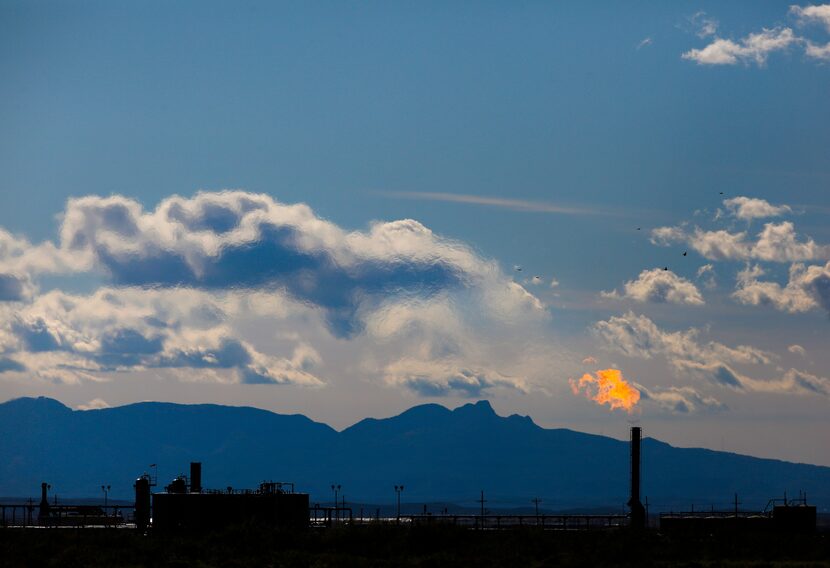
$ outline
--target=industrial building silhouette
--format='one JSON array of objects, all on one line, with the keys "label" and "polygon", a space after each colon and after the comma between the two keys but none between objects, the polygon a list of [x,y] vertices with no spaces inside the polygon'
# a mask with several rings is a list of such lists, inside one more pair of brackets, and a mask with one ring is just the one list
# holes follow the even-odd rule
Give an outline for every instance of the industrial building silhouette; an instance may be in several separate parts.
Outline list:
[{"label": "industrial building silhouette", "polygon": [[190,462],[190,477],[178,476],[161,492],[151,492],[153,482],[147,474],[142,476],[135,481],[135,521],[138,529],[147,529],[152,521],[152,528],[161,531],[206,529],[252,522],[265,526],[298,529],[309,525],[309,494],[294,492],[294,483],[276,482],[262,482],[256,490],[236,490],[230,487],[223,490],[209,490],[202,487],[201,462]]},{"label": "industrial building silhouette", "polygon": [[[309,494],[295,491],[294,483],[265,481],[255,489],[207,489],[202,485],[202,462],[190,462],[190,476],[179,475],[160,491],[153,491],[158,482],[146,473],[138,477],[134,483],[135,499],[132,516],[125,515],[125,506],[73,505],[50,503],[48,497],[49,484],[41,483],[41,499],[38,507],[30,500],[28,504],[0,505],[0,526],[23,526],[36,524],[47,527],[72,526],[125,526],[131,521],[141,531],[151,530],[159,532],[199,531],[249,523],[259,526],[294,530],[320,526],[368,521],[362,515],[356,522],[350,508],[310,506]],[[544,529],[568,530],[627,527],[637,532],[649,528],[648,510],[641,500],[641,427],[633,426],[630,432],[630,490],[627,515],[538,515],[487,515],[483,509],[484,494],[481,495],[482,511],[480,515],[397,515],[395,523],[405,518],[407,524],[430,523],[450,523],[473,528],[505,528],[534,524]],[[766,510],[759,512],[739,511],[737,497],[732,511],[693,511],[660,513],[658,529],[667,534],[712,534],[722,532],[755,532],[808,533],[816,531],[816,507],[807,505],[806,494],[796,499],[771,500]],[[6,518],[11,508],[11,519]]]}]

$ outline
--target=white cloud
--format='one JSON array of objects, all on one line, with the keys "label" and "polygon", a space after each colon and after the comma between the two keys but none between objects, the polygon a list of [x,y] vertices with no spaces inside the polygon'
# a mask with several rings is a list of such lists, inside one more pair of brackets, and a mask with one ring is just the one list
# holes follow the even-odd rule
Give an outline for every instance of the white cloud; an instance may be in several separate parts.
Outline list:
[{"label": "white cloud", "polygon": [[790,12],[804,23],[812,21],[820,24],[824,26],[829,33],[830,31],[830,4],[824,4],[822,5],[811,5],[804,7],[793,5],[790,8]]},{"label": "white cloud", "polygon": [[284,205],[265,195],[234,191],[200,193],[191,198],[171,197],[163,200],[153,212],[145,212],[139,202],[120,196],[101,197],[89,196],[70,200],[63,215],[59,248],[48,242],[37,246],[0,232],[0,274],[14,274],[16,268],[31,271],[84,271],[94,268],[119,286],[189,287],[203,289],[282,289],[294,298],[325,310],[331,329],[340,336],[360,333],[361,319],[357,313],[390,296],[427,296],[447,290],[502,301],[512,294],[514,304],[530,301],[544,307],[518,284],[502,290],[507,279],[494,262],[483,259],[463,244],[439,237],[414,219],[373,224],[367,232],[349,232],[316,216],[306,204]]},{"label": "white cloud", "polygon": [[77,406],[77,409],[82,411],[89,410],[97,410],[101,409],[110,408],[110,404],[104,400],[100,398],[94,398],[88,402]]},{"label": "white cloud", "polygon": [[623,293],[619,294],[616,290],[610,292],[601,292],[602,296],[609,298],[627,298],[642,302],[669,303],[692,305],[703,305],[704,301],[700,292],[693,283],[669,270],[656,268],[651,270],[643,270],[636,280],[629,281],[624,284]]},{"label": "white cloud", "polygon": [[[0,302],[0,373],[23,373],[35,379],[69,383],[115,379],[120,374],[149,373],[182,380],[320,386],[346,371],[425,394],[469,394],[499,387],[523,392],[549,379],[551,339],[544,326],[550,317],[542,301],[464,244],[440,237],[413,219],[372,224],[367,231],[347,231],[316,216],[308,206],[282,204],[265,195],[233,191],[166,198],[151,212],[129,198],[92,196],[70,200],[62,217],[59,243],[36,245],[2,232],[0,237],[0,276],[21,269],[33,291],[24,297],[10,280],[7,295],[13,302]],[[38,295],[35,278],[44,272],[94,272],[110,284],[88,295],[71,295],[56,290]],[[322,343],[341,355],[338,361],[329,361]],[[343,340],[349,340],[348,355],[343,355]]]},{"label": "white cloud", "polygon": [[830,61],[830,42],[822,45],[819,45],[812,42],[808,41],[805,50],[805,52],[809,57],[823,61]]},{"label": "white cloud", "polygon": [[680,368],[687,372],[698,375],[703,378],[721,386],[740,392],[750,391],[768,393],[830,396],[830,379],[814,375],[791,368],[785,372],[782,376],[769,379],[757,379],[738,372],[730,366],[721,362],[700,363],[692,361],[681,361]]},{"label": "white cloud", "polygon": [[806,352],[805,348],[800,345],[796,344],[795,344],[788,346],[788,351],[791,353],[796,354],[801,356],[805,356]]},{"label": "white cloud", "polygon": [[691,387],[674,387],[649,389],[639,384],[634,384],[641,394],[641,403],[654,405],[663,410],[673,414],[694,414],[727,410],[727,406],[715,398],[701,394]]},{"label": "white cloud", "polygon": [[717,32],[718,24],[717,20],[713,19],[704,12],[701,11],[688,18],[694,28],[695,33],[698,37],[703,38],[715,35]]},{"label": "white cloud", "polygon": [[749,305],[764,305],[771,306],[778,310],[793,313],[806,312],[820,307],[830,312],[830,262],[823,266],[819,265],[806,266],[799,263],[790,266],[788,283],[783,288],[779,283],[758,280],[765,272],[758,265],[749,267],[738,273],[736,290],[732,296],[741,303]]},{"label": "white cloud", "polygon": [[647,37],[645,38],[639,42],[636,49],[639,50],[645,47],[650,45],[654,42],[653,41],[651,37]]},{"label": "white cloud", "polygon": [[[259,303],[254,295],[235,292],[221,294],[175,289],[102,288],[90,295],[84,296],[52,291],[35,299],[32,303],[1,315],[0,324],[9,339],[2,347],[4,355],[13,355],[23,369],[39,377],[61,382],[76,383],[83,380],[104,380],[107,374],[148,369],[214,369],[233,374],[237,383],[286,383],[308,386],[320,386],[324,382],[309,372],[321,359],[310,346],[295,342],[290,356],[281,357],[262,353],[248,341],[240,340],[229,321],[250,309],[252,303],[259,309],[274,305],[274,298]],[[278,319],[280,314],[271,311],[270,317]]]},{"label": "white cloud", "polygon": [[393,362],[384,369],[384,378],[388,385],[403,387],[429,397],[454,395],[475,398],[482,396],[485,392],[498,387],[528,392],[527,382],[522,377],[510,377],[493,370],[480,367],[470,367],[452,357],[438,360],[403,359]]},{"label": "white cloud", "polygon": [[629,312],[622,316],[617,316],[595,323],[593,330],[608,348],[630,357],[649,359],[656,356],[664,357],[678,373],[700,377],[713,384],[741,392],[759,392],[830,395],[830,380],[793,369],[786,371],[783,376],[766,379],[753,378],[736,370],[733,365],[768,365],[774,355],[749,346],[740,345],[733,348],[714,341],[704,342],[699,340],[700,331],[693,328],[685,331],[671,332],[663,331],[647,317]]},{"label": "white cloud", "polygon": [[734,198],[723,200],[724,205],[731,214],[740,219],[747,220],[779,216],[792,212],[791,208],[786,205],[775,206],[762,199],[739,196]]},{"label": "white cloud", "polygon": [[699,280],[703,280],[703,285],[708,289],[712,289],[717,286],[717,282],[714,267],[712,264],[706,264],[698,268],[696,275]]},{"label": "white cloud", "polygon": [[739,63],[754,63],[759,66],[764,66],[770,53],[783,50],[800,41],[790,28],[778,28],[768,29],[764,28],[761,32],[751,34],[736,42],[729,39],[716,38],[708,45],[701,49],[692,49],[682,54],[682,58],[694,61],[701,65],[733,65]]},{"label": "white cloud", "polygon": [[754,242],[750,241],[746,232],[731,233],[725,230],[715,230],[709,231],[696,227],[690,232],[682,227],[660,227],[652,231],[651,242],[664,247],[677,242],[684,242],[702,256],[710,260],[759,260],[773,262],[793,262],[824,259],[830,257],[830,247],[817,244],[811,237],[799,242],[792,221],[779,223],[766,223]]},{"label": "white cloud", "polygon": [[557,278],[552,278],[549,285],[551,289],[552,288],[556,288],[559,287],[560,283]]},{"label": "white cloud", "polygon": [[673,361],[685,360],[706,361],[714,359],[743,364],[765,364],[770,362],[772,355],[764,351],[748,346],[740,345],[733,348],[714,341],[699,342],[700,331],[694,328],[685,331],[669,332],[662,331],[651,319],[643,315],[637,315],[630,311],[621,316],[612,316],[608,321],[600,321],[594,324],[592,331],[609,348],[626,356],[647,359],[660,355],[664,356]]},{"label": "white cloud", "polygon": [[766,261],[783,262],[810,260],[825,258],[830,254],[830,247],[817,245],[811,238],[801,243],[797,241],[793,224],[789,222],[783,222],[779,224],[767,223],[764,227],[751,251],[752,258]]}]

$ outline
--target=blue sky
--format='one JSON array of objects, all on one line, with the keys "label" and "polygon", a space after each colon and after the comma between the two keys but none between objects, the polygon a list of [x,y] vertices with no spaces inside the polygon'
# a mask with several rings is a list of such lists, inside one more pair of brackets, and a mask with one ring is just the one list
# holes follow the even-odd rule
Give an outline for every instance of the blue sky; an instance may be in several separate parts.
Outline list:
[{"label": "blue sky", "polygon": [[[456,405],[467,398],[489,397],[499,412],[528,414],[541,424],[621,435],[626,420],[639,419],[650,434],[669,441],[830,465],[827,330],[830,156],[830,8],[777,2],[596,4],[492,3],[475,4],[329,3],[59,3],[1,2],[0,12],[0,224],[6,236],[0,251],[2,314],[0,398],[47,393],[72,405],[119,404],[145,399],[251,404],[283,412],[302,412],[340,427],[367,415],[384,416],[425,401]],[[567,379],[614,366],[647,394],[631,417],[571,394]],[[84,241],[76,247],[60,231]],[[252,233],[223,231],[245,225]]]}]

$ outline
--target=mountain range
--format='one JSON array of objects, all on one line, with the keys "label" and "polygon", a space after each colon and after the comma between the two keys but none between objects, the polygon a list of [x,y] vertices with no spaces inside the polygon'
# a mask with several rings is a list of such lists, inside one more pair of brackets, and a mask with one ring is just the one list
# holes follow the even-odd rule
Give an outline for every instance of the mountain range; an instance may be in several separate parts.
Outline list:
[{"label": "mountain range", "polygon": [[[255,488],[262,480],[293,481],[299,491],[310,492],[312,502],[332,502],[331,484],[341,485],[340,494],[351,503],[391,503],[395,501],[394,485],[404,485],[403,501],[408,504],[445,502],[473,508],[482,490],[491,510],[530,506],[531,499],[540,497],[544,510],[622,511],[628,498],[629,446],[625,441],[563,429],[544,429],[524,415],[498,416],[486,400],[451,409],[435,404],[416,406],[395,417],[383,419],[366,418],[341,432],[301,415],[283,415],[256,408],[147,402],[97,410],[75,411],[55,400],[41,397],[12,399],[0,405],[0,495],[12,497],[38,497],[40,481],[47,481],[61,498],[101,496],[101,485],[111,485],[110,498],[132,499],[134,480],[156,463],[161,486],[178,473],[187,473],[190,460],[203,462],[203,485],[208,488]],[[652,511],[706,507],[726,508],[737,493],[744,508],[762,509],[770,498],[806,491],[810,502],[823,511],[830,510],[830,468],[759,458],[704,449],[676,448],[652,438],[643,440],[643,495],[648,498]]]}]

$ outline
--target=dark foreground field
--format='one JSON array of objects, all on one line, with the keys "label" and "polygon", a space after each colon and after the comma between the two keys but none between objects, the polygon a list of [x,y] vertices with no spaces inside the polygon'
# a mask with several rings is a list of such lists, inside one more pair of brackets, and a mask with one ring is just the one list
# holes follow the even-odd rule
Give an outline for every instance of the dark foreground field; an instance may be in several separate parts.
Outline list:
[{"label": "dark foreground field", "polygon": [[0,530],[0,567],[57,566],[61,567],[160,566],[295,566],[299,567],[356,566],[741,566],[830,566],[830,535],[826,533],[808,537],[749,535],[718,538],[672,539],[652,533],[637,536],[621,532],[559,533],[530,530],[477,532],[449,527],[422,527],[402,528],[389,526],[346,528],[297,534],[289,534],[242,527],[206,535],[144,536],[130,530],[54,529]]}]

